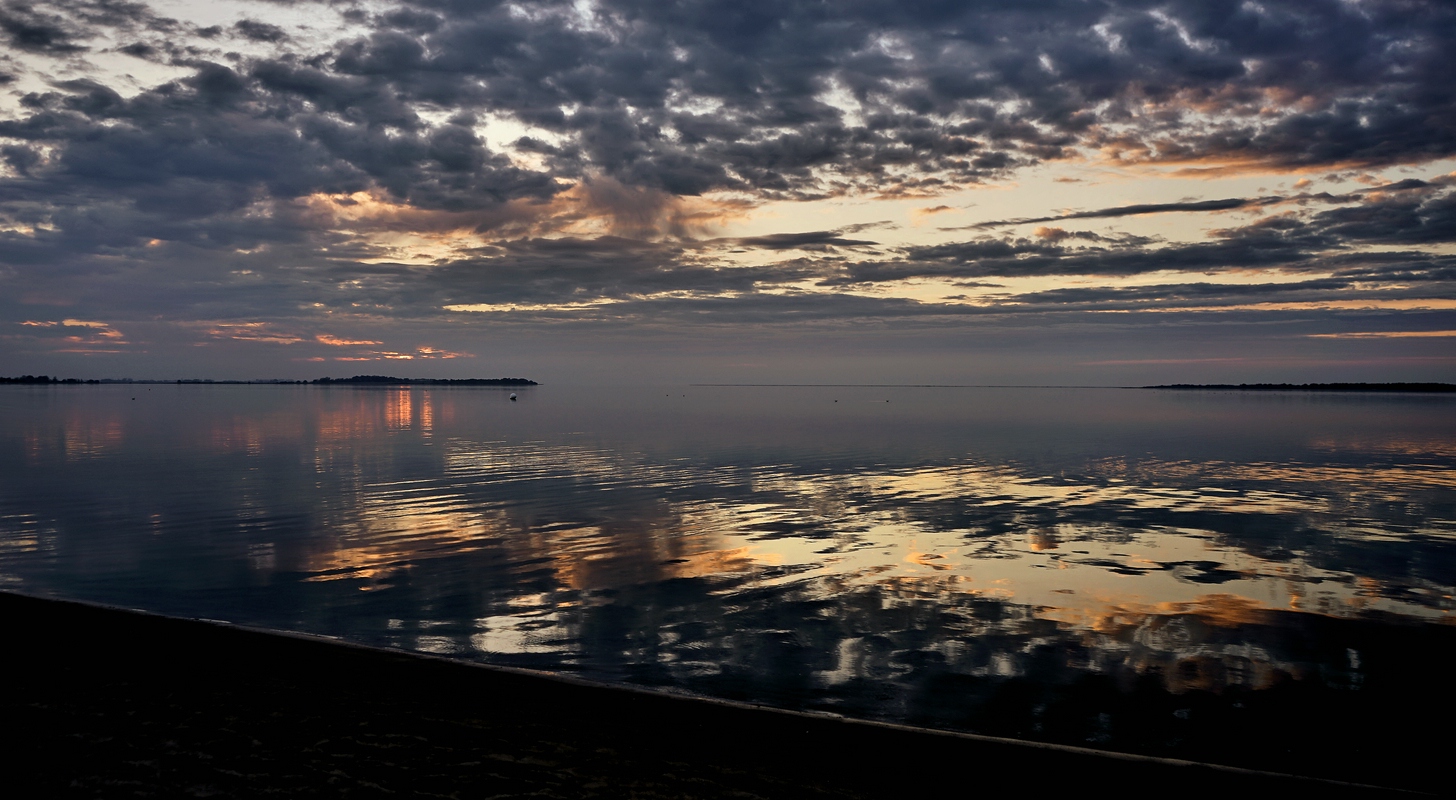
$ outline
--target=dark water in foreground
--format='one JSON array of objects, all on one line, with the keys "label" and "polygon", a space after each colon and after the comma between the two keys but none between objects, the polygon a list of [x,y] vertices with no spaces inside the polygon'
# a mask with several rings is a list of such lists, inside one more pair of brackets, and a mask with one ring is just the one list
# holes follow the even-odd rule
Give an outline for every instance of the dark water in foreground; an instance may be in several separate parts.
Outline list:
[{"label": "dark water in foreground", "polygon": [[1361,752],[1371,739],[1419,742],[1423,716],[1454,708],[1448,652],[1456,569],[1456,398],[1366,395],[1176,393],[1134,390],[671,387],[520,389],[518,403],[499,390],[166,385],[0,388],[0,588],[345,637],[360,642],[855,716],[1278,768],[1277,751]]}]

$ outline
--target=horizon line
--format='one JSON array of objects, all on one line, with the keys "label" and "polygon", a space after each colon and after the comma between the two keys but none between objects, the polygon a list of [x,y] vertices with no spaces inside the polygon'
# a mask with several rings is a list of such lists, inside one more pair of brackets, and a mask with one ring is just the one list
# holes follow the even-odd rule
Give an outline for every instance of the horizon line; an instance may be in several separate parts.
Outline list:
[{"label": "horizon line", "polygon": [[799,387],[840,388],[1070,388],[1093,389],[1118,389],[1151,388],[1139,386],[1095,385],[1028,385],[1006,384],[885,384],[837,383],[814,384],[792,383],[693,383],[687,385],[699,387]]}]

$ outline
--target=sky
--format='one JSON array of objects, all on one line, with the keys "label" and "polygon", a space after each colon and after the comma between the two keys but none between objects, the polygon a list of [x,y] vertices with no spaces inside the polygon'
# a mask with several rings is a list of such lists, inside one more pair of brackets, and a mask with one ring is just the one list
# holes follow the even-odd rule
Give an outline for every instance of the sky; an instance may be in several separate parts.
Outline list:
[{"label": "sky", "polygon": [[898,383],[1100,385],[1184,382],[1456,381],[1456,4],[1413,0],[1186,1],[577,0],[573,2],[0,0],[0,375],[246,379],[387,374],[408,377],[529,377],[546,382]]}]

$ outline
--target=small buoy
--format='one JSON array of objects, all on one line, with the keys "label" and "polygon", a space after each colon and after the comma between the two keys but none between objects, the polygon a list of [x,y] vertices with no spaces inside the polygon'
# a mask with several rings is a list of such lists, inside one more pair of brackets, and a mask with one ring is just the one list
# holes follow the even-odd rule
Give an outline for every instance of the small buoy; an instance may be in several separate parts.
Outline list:
[{"label": "small buoy", "polygon": [[517,396],[516,393],[512,393],[509,395],[509,399],[513,402],[517,400]]}]

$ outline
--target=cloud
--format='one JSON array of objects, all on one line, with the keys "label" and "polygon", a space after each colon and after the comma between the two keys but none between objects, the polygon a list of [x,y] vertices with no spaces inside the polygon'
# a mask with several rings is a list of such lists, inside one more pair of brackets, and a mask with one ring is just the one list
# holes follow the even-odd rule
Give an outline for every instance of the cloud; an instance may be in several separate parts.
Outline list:
[{"label": "cloud", "polygon": [[1038,239],[1056,243],[1068,240],[1077,239],[1098,242],[1116,242],[1115,238],[1101,235],[1087,231],[1068,231],[1059,227],[1040,226],[1032,231],[1032,235]]},{"label": "cloud", "polygon": [[[597,3],[588,25],[564,6],[547,5],[528,17],[496,5],[442,9],[425,3],[359,19],[373,30],[320,52],[249,58],[229,67],[193,58],[198,74],[140,98],[152,114],[171,107],[170,132],[189,114],[201,122],[222,108],[251,117],[229,144],[243,144],[272,126],[294,138],[264,137],[281,157],[278,171],[311,186],[266,184],[275,195],[375,185],[406,202],[428,208],[477,208],[523,196],[547,198],[568,184],[590,179],[599,193],[616,186],[680,197],[716,190],[748,191],[764,198],[827,196],[846,191],[930,194],[1008,174],[1023,165],[1072,156],[1078,149],[1118,147],[1119,159],[1139,147],[1147,159],[1212,158],[1192,144],[1255,126],[1264,131],[1269,103],[1285,103],[1291,115],[1346,113],[1377,79],[1401,92],[1423,92],[1421,109],[1436,101],[1436,36],[1450,15],[1424,6],[1371,20],[1338,4],[1274,13],[1245,9],[1221,19],[1194,5],[1175,4],[1151,15],[1136,2],[1017,11],[986,6],[909,12],[872,2],[830,15],[807,3],[778,4],[760,25],[727,24],[713,3],[685,3],[669,14],[632,1]],[[36,96],[28,130],[13,126],[10,136],[59,144],[63,162],[82,155],[86,119],[98,113],[140,140],[154,129],[116,96],[89,111],[76,99]],[[95,5],[73,1],[49,17],[13,4],[10,16],[46,33],[24,34],[58,47],[91,29],[162,26],[157,14],[104,17]],[[504,114],[539,132],[500,144],[539,157],[542,168],[525,170],[486,146],[466,120],[476,113]],[[1259,200],[1226,200],[1084,211],[1082,217],[1236,208]],[[233,27],[242,38],[283,46],[289,33],[275,24],[247,17]],[[1439,157],[1431,148],[1453,137],[1420,133],[1431,141],[1407,158]],[[832,85],[858,110],[851,113],[822,99]],[[1297,59],[1323,77],[1320,84],[1282,66]],[[421,110],[444,107],[456,112],[450,121],[425,121]],[[1230,154],[1237,163],[1286,155]],[[1443,119],[1427,113],[1412,135]],[[1383,44],[1392,37],[1407,45],[1398,55]],[[1363,57],[1361,72],[1346,68]]]},{"label": "cloud", "polygon": [[[1351,203],[1370,197],[1382,197],[1390,193],[1428,190],[1443,185],[1415,179],[1407,179],[1395,183],[1383,184],[1343,195],[1331,195],[1327,193],[1249,198],[1232,198],[1204,201],[1130,205],[1041,217],[1021,218],[990,221],[960,228],[945,228],[941,230],[971,230],[1067,220],[1112,218],[1167,213],[1202,213],[1246,209],[1256,209],[1293,202]],[[1309,181],[1298,181],[1296,185],[1309,185]],[[1345,212],[1349,215],[1359,215],[1359,211]],[[1421,203],[1418,198],[1407,203]],[[1441,214],[1449,213],[1442,207]]]},{"label": "cloud", "polygon": [[1176,212],[1213,212],[1265,206],[1286,201],[1282,196],[1261,198],[1232,198],[1218,200],[1152,204],[1139,204],[1042,217],[999,220],[980,223],[961,229],[985,229],[1015,225],[1083,219],[1114,218]]},{"label": "cloud", "polygon": [[[356,358],[418,358],[470,349],[428,332],[396,339],[397,326],[516,321],[542,325],[833,324],[847,320],[968,320],[1010,315],[1106,320],[1113,310],[1143,310],[1173,319],[1194,306],[1239,318],[1258,303],[1410,302],[1451,295],[1456,206],[1452,177],[1385,181],[1380,168],[1456,157],[1456,11],[1449,4],[1384,0],[1219,4],[1122,0],[1028,4],[859,2],[850,4],[602,1],[521,5],[408,0],[386,7],[308,6],[308,27],[266,5],[240,5],[240,21],[219,27],[171,19],[141,1],[0,2],[7,92],[0,119],[0,313],[12,321],[47,321],[46,308],[132,333],[146,320],[174,321],[213,347],[287,344]],[[995,219],[951,236],[917,228],[891,237],[892,223],[839,223],[900,213],[795,218],[788,231],[742,237],[730,225],[755,209],[822,208],[894,198],[921,217],[952,210],[945,196],[979,184],[1009,185],[1026,168],[1066,161],[1096,168],[1148,164],[1205,175],[1272,171],[1370,182],[1358,192],[1321,193],[1303,176],[1290,194],[1124,203]],[[1205,240],[1168,241],[1068,223],[1229,212]],[[23,336],[100,335],[101,329],[21,325]],[[124,76],[118,54],[148,60]]]},{"label": "cloud", "polygon": [[252,41],[259,42],[276,43],[281,42],[289,38],[288,34],[281,28],[275,25],[251,19],[243,19],[234,24],[233,29],[241,36]]},{"label": "cloud", "polygon": [[[904,10],[886,2],[863,3],[831,13],[811,3],[790,2],[731,16],[707,0],[677,4],[669,11],[633,0],[605,0],[590,7],[588,19],[567,5],[545,4],[528,16],[496,3],[473,6],[408,3],[388,12],[353,18],[370,29],[323,51],[252,59],[249,69],[274,95],[274,114],[294,99],[343,110],[352,122],[421,128],[405,109],[432,107],[505,113],[553,138],[525,137],[554,175],[573,180],[597,173],[631,186],[690,196],[721,188],[800,197],[854,188],[885,192],[926,192],[996,178],[1025,165],[1097,148],[1123,161],[1264,163],[1272,167],[1403,163],[1453,154],[1447,83],[1452,12],[1440,4],[1277,4],[1212,12],[1197,3],[1065,3],[1023,8],[975,5]],[[100,14],[101,3],[68,2],[51,15],[14,3],[6,13],[11,36],[40,48],[71,47],[86,31],[137,24]],[[289,32],[272,23],[245,17],[233,29],[245,39],[284,46]],[[397,179],[392,189],[408,196],[413,187]],[[341,106],[364,90],[372,98]],[[284,118],[305,122],[308,108]],[[827,102],[831,87],[844,99]]]},{"label": "cloud", "polygon": [[293,345],[306,341],[305,337],[295,334],[276,330],[275,326],[265,322],[221,322],[212,324],[206,331],[207,335],[216,338],[237,341],[287,345]]},{"label": "cloud", "polygon": [[875,241],[844,238],[839,231],[818,231],[816,232],[788,233],[739,238],[735,241],[741,246],[773,250],[826,250],[835,247],[851,247],[877,245]]},{"label": "cloud", "polygon": [[59,321],[49,320],[22,320],[16,324],[30,330],[19,336],[0,336],[0,339],[20,339],[49,353],[88,355],[118,354],[128,352],[134,344],[113,324],[101,321],[67,318]]},{"label": "cloud", "polygon": [[65,17],[39,10],[27,3],[13,2],[0,7],[0,32],[4,32],[10,46],[22,51],[67,54],[86,50],[84,46],[77,44],[77,40],[86,37],[68,23]]},{"label": "cloud", "polygon": [[[1419,246],[1456,241],[1456,195],[1440,184],[1418,181],[1407,184],[1391,184],[1332,200],[1350,206],[1308,213],[1292,211],[1239,226],[1211,230],[1212,242],[1161,243],[1145,237],[1094,234],[1044,226],[1034,230],[1032,238],[984,237],[968,241],[903,248],[902,259],[851,263],[821,282],[828,287],[923,278],[970,278],[1046,276],[1127,276],[1166,271],[1217,273],[1259,269],[1280,269],[1297,272],[1357,268],[1361,264],[1404,270],[1401,281],[1451,280],[1450,256],[1434,256],[1420,251],[1355,253],[1352,247],[1369,244]],[[1082,218],[1077,214],[1048,219]]]},{"label": "cloud", "polygon": [[382,341],[370,340],[352,340],[334,336],[329,334],[319,334],[315,336],[315,340],[323,344],[331,346],[369,346],[382,344]]},{"label": "cloud", "polygon": [[1346,339],[1391,339],[1420,338],[1451,338],[1456,337],[1456,330],[1433,330],[1429,331],[1386,331],[1307,334],[1311,338]]},{"label": "cloud", "polygon": [[733,266],[702,262],[683,245],[606,236],[595,238],[534,238],[499,242],[488,252],[438,265],[416,281],[410,276],[398,275],[409,283],[398,291],[426,291],[442,306],[484,306],[541,307],[566,309],[596,307],[604,300],[619,301],[658,297],[724,297],[824,275],[827,268],[813,261],[794,261],[763,266]]}]

